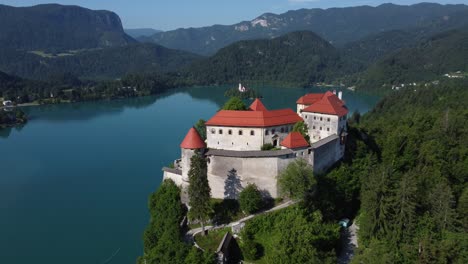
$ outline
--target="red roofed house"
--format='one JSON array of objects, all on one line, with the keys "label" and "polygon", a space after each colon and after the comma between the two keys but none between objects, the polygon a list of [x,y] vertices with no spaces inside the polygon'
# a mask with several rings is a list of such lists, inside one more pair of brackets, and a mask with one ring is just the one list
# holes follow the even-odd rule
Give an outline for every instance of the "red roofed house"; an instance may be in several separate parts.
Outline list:
[{"label": "red roofed house", "polygon": [[250,110],[242,111],[221,110],[206,122],[207,132],[207,147],[211,149],[218,149],[244,151],[251,150],[260,150],[264,144],[269,143],[279,147],[279,143],[285,138],[292,129],[295,123],[303,120],[297,113],[290,109],[272,110],[268,110],[258,98],[250,105]]},{"label": "red roofed house", "polygon": [[[332,92],[329,91],[323,94],[315,94],[318,96],[313,96],[313,94],[309,94],[302,97],[298,100],[298,109],[303,106],[306,106],[300,110],[300,113],[305,122],[308,126],[310,141],[313,143],[330,136],[331,135],[336,135],[341,136],[346,129],[346,117],[348,113],[348,110],[344,102]],[[341,98],[341,91],[339,95]],[[320,99],[316,99],[320,96]]]}]

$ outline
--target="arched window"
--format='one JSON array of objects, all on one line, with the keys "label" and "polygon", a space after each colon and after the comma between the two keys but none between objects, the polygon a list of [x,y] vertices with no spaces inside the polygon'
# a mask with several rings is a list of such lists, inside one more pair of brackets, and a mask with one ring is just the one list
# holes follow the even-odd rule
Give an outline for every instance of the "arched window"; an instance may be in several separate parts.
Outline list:
[{"label": "arched window", "polygon": [[250,133],[251,136],[254,136],[255,134],[254,130],[251,130]]}]

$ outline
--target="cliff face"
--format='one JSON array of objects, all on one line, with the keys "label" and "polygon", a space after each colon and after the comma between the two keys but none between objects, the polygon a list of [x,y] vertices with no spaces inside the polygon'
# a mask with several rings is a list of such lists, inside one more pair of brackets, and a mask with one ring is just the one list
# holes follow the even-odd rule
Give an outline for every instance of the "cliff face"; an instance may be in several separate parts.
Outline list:
[{"label": "cliff face", "polygon": [[0,47],[5,48],[24,50],[34,50],[57,51],[96,48],[112,46],[123,46],[136,41],[124,33],[120,18],[115,13],[108,11],[96,11],[76,6],[65,6],[54,4],[47,4],[28,7],[15,7],[0,5]]}]

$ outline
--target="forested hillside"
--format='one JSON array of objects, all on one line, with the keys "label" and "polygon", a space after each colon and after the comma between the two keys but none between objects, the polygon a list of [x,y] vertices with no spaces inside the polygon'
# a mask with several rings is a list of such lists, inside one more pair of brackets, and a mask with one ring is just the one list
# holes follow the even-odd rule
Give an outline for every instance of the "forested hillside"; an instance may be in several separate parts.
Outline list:
[{"label": "forested hillside", "polygon": [[166,72],[177,71],[181,68],[189,65],[196,60],[200,58],[200,56],[186,52],[165,48],[159,45],[153,44],[132,44],[121,47],[113,47],[102,49],[96,49],[67,54],[36,54],[27,52],[7,50],[0,50],[0,70],[26,78],[47,80],[50,76],[64,73],[71,74],[84,79],[112,79],[119,78],[127,74],[132,73],[146,74],[149,73],[156,74]]},{"label": "forested hillside", "polygon": [[29,7],[13,7],[4,5],[0,5],[0,45],[2,49],[9,48],[9,49],[55,51],[86,49],[102,47],[123,46],[136,41],[124,33],[120,19],[115,13],[107,11],[96,11],[76,6],[66,6],[54,4],[46,4]]},{"label": "forested hillside", "polygon": [[306,9],[294,10],[281,14],[266,13],[250,21],[246,21],[231,25],[215,25],[207,27],[180,29],[158,33],[144,40],[151,41],[167,47],[184,50],[204,55],[211,55],[220,49],[230,44],[241,40],[256,39],[262,38],[267,39],[280,36],[290,32],[305,30],[313,31],[326,40],[337,46],[341,46],[349,42],[356,41],[367,36],[385,31],[396,30],[404,30],[434,23],[441,20],[449,20],[459,11],[468,11],[468,5],[443,5],[428,3],[422,3],[408,6],[402,6],[391,4],[385,4],[375,7],[368,6],[322,9]]},{"label": "forested hillside", "polygon": [[334,180],[337,193],[343,195],[343,201],[360,201],[360,208],[357,219],[359,226],[359,251],[353,262],[356,263],[389,263],[466,263],[468,259],[466,249],[468,245],[467,222],[468,210],[466,206],[468,202],[468,149],[466,142],[468,135],[468,111],[465,103],[468,99],[467,81],[449,81],[433,87],[419,87],[395,93],[381,101],[373,110],[361,119],[354,115],[351,131],[351,141],[348,147],[349,160],[326,177]]},{"label": "forested hillside", "polygon": [[212,84],[219,84],[250,80],[267,83],[271,82],[292,83],[303,85],[310,85],[315,82],[332,79],[343,68],[338,51],[332,45],[315,34],[307,31],[291,33],[271,40],[260,40],[242,41],[231,45],[221,50],[213,56],[202,61],[194,63],[189,69],[187,78],[195,83]]},{"label": "forested hillside", "polygon": [[[403,83],[440,80],[445,73],[460,71],[464,72],[468,71],[468,28],[465,27],[460,29],[441,33],[426,40],[413,47],[403,49],[396,53],[388,56],[371,66],[361,75],[358,83],[358,87],[368,90],[375,90],[382,89],[389,90],[389,86],[394,84],[398,85]],[[381,88],[384,83],[388,87]]]}]

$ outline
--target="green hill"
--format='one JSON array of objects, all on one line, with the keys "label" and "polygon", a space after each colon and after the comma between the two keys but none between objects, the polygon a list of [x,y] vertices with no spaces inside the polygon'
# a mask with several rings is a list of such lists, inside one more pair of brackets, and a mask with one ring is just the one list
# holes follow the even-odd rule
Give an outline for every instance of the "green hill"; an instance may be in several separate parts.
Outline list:
[{"label": "green hill", "polygon": [[312,32],[303,31],[289,34],[269,40],[257,40],[241,41],[222,49],[212,57],[195,63],[189,68],[188,79],[200,84],[209,84],[230,83],[244,81],[274,82],[307,84],[330,79],[340,68],[340,61],[339,52],[329,43]]},{"label": "green hill", "polygon": [[0,47],[24,50],[35,50],[54,51],[73,50],[106,47],[123,46],[136,41],[124,33],[120,18],[113,12],[101,10],[97,11],[75,6],[66,6],[55,4],[46,4],[29,7],[13,7],[4,5],[0,5]]},{"label": "green hill", "polygon": [[155,44],[132,44],[126,46],[82,51],[77,53],[61,54],[41,54],[28,52],[8,50],[0,50],[0,70],[26,78],[37,79],[43,79],[55,74],[70,73],[78,77],[88,79],[109,79],[118,78],[130,73],[158,73],[176,71],[180,68],[188,65],[201,57],[187,52],[169,49]]},{"label": "green hill", "polygon": [[426,40],[411,48],[405,48],[394,54],[388,56],[374,64],[360,76],[361,81],[357,84],[364,89],[371,90],[379,90],[384,84],[391,85],[397,85],[411,82],[428,81],[432,81],[441,79],[445,73],[460,71],[464,72],[468,72],[468,27],[450,31],[438,34]]}]

